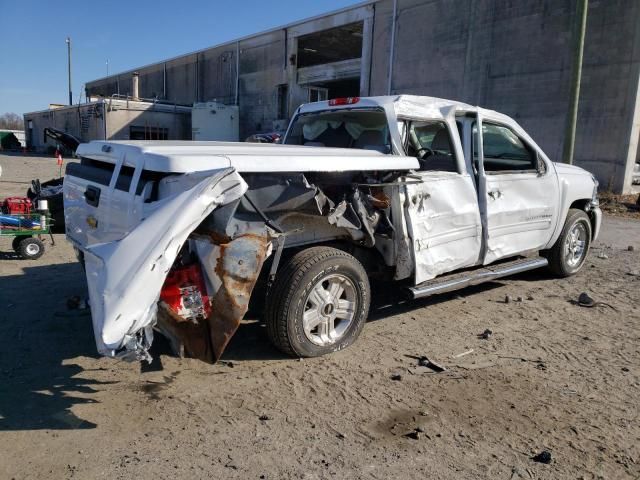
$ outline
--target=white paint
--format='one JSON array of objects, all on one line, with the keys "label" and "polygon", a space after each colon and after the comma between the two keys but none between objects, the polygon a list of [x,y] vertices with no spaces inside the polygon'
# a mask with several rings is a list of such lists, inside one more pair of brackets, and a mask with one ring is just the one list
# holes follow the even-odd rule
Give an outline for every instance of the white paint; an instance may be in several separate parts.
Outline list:
[{"label": "white paint", "polygon": [[155,211],[121,240],[84,246],[86,272],[95,339],[99,352],[105,355],[112,356],[130,340],[135,333],[155,323],[157,304],[162,284],[180,249],[189,235],[201,222],[210,213],[217,207],[241,197],[248,188],[240,176],[231,169],[215,172],[203,172],[199,177],[203,179],[193,187],[174,196],[159,201]]},{"label": "white paint", "polygon": [[415,277],[414,282],[418,284],[442,274],[458,269],[475,265],[480,254],[482,229],[476,193],[470,176],[466,174],[443,172],[419,172],[422,183],[406,185],[405,214],[407,218],[408,231],[412,244]]},{"label": "white paint", "polygon": [[419,167],[415,157],[388,156],[376,151],[366,150],[249,143],[222,142],[166,141],[94,141],[78,146],[77,155],[116,164],[118,156],[124,155],[126,165],[136,168],[142,165],[142,169],[159,172],[183,173],[233,167],[239,172],[319,172],[377,170],[407,170]]}]

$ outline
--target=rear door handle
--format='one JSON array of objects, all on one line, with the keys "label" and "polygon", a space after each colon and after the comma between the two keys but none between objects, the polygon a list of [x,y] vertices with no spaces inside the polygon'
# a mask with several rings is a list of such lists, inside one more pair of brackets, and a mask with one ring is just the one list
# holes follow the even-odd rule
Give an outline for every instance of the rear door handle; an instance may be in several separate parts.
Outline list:
[{"label": "rear door handle", "polygon": [[495,190],[488,192],[488,194],[491,198],[495,200],[503,196],[503,194],[500,189],[496,190]]},{"label": "rear door handle", "polygon": [[96,207],[98,207],[99,204],[101,189],[93,186],[88,186],[84,193],[85,200],[87,204]]}]

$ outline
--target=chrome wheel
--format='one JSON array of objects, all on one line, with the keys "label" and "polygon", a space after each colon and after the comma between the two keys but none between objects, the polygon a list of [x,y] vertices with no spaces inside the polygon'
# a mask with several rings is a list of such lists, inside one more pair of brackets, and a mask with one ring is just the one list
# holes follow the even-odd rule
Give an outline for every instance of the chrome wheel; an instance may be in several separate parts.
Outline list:
[{"label": "chrome wheel", "polygon": [[40,246],[34,243],[31,243],[26,246],[25,251],[29,256],[33,256],[38,254],[40,251]]},{"label": "chrome wheel", "polygon": [[339,274],[330,274],[318,281],[309,293],[305,301],[305,307],[303,317],[303,327],[305,335],[309,341],[320,346],[330,345],[338,341],[348,330],[355,317],[357,298],[356,289],[352,281],[346,276]]},{"label": "chrome wheel", "polygon": [[565,253],[565,257],[567,265],[573,268],[577,267],[582,261],[585,254],[588,238],[588,234],[586,226],[580,221],[573,225],[566,238],[564,247]]}]

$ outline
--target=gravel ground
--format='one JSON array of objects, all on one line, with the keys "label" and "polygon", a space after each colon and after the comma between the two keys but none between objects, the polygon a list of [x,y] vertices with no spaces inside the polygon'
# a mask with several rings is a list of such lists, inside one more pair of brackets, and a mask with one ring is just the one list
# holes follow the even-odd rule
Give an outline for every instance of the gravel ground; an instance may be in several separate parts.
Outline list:
[{"label": "gravel ground", "polygon": [[[169,478],[316,479],[326,478],[555,479],[640,479],[640,437],[638,397],[640,366],[640,220],[605,217],[602,235],[578,276],[558,281],[542,270],[427,300],[403,303],[389,286],[378,287],[370,320],[358,342],[347,350],[321,358],[300,360],[285,358],[269,345],[263,325],[256,319],[245,320],[224,356],[225,362],[213,366],[164,354],[162,342],[157,342],[156,360],[150,366],[113,361],[96,355],[89,315],[66,311],[66,300],[73,295],[86,295],[83,274],[68,243],[60,235],[39,261],[16,260],[8,240],[0,239],[0,425],[0,478],[118,478],[159,479]],[[23,194],[31,178],[50,179],[58,172],[53,158],[0,155],[0,196]],[[414,357],[424,355],[447,368],[442,374],[420,366]],[[582,291],[605,304],[584,309],[574,303]],[[548,465],[531,459],[545,450],[552,455]],[[487,339],[477,338],[486,328],[494,333]]]}]

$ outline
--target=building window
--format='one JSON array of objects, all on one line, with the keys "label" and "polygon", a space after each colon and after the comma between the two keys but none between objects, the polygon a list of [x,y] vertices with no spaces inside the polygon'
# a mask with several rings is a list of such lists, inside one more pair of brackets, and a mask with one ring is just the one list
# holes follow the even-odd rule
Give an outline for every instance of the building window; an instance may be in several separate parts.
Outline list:
[{"label": "building window", "polygon": [[129,139],[132,140],[168,140],[168,128],[163,127],[149,126],[134,126],[130,126]]},{"label": "building window", "polygon": [[328,99],[328,88],[312,87],[307,88],[308,92],[308,102],[316,102],[326,100]]}]

